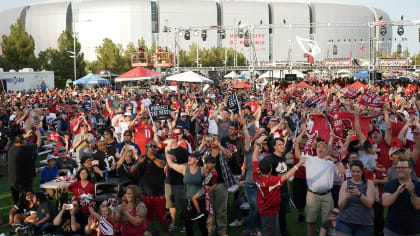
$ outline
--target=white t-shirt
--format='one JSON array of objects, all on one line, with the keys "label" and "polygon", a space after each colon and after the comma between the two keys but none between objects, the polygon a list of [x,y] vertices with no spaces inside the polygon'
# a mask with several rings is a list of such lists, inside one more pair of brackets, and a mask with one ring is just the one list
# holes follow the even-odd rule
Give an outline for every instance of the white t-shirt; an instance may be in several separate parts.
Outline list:
[{"label": "white t-shirt", "polygon": [[218,133],[218,127],[216,121],[214,119],[210,119],[209,117],[208,121],[209,123],[208,132],[209,134],[213,134],[217,135]]},{"label": "white t-shirt", "polygon": [[375,162],[376,156],[376,154],[371,154],[364,151],[360,151],[358,152],[358,156],[359,160],[363,163],[364,168],[365,168],[370,171],[374,170],[372,168],[376,166],[376,160]]},{"label": "white t-shirt", "polygon": [[332,189],[334,181],[334,173],[338,174],[338,170],[334,162],[327,160],[318,158],[317,156],[304,155],[302,157],[307,159],[304,165],[306,168],[306,176],[308,188],[312,191],[318,193],[324,193]]}]

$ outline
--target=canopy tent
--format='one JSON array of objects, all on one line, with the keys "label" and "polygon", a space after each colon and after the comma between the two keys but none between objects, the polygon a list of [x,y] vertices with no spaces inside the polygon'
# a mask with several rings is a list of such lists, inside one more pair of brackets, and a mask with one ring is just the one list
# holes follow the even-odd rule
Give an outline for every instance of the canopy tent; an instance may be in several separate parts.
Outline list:
[{"label": "canopy tent", "polygon": [[290,70],[292,71],[286,70],[282,70],[284,71],[278,70],[274,70],[272,71],[268,71],[258,77],[261,78],[285,78],[285,74],[296,74],[296,77],[299,78],[304,78],[304,74],[301,72],[297,70]]},{"label": "canopy tent", "polygon": [[351,77],[352,73],[350,71],[342,69],[342,70],[337,71],[336,73],[338,76],[339,77]]},{"label": "canopy tent", "polygon": [[312,86],[304,82],[301,82],[295,85],[295,86],[299,88],[314,88]]},{"label": "canopy tent", "polygon": [[361,70],[357,73],[352,75],[352,77],[357,78],[369,78],[369,71],[367,70]]},{"label": "canopy tent", "polygon": [[104,84],[109,84],[109,81],[99,76],[95,75],[91,73],[89,73],[89,74],[73,82],[74,85],[87,85]]},{"label": "canopy tent", "polygon": [[233,71],[229,73],[224,76],[224,78],[237,78],[240,76],[234,71]]},{"label": "canopy tent", "polygon": [[237,89],[252,88],[252,86],[248,84],[243,82],[240,82],[238,83],[233,86],[232,87],[232,88]]},{"label": "canopy tent", "polygon": [[259,73],[255,71],[251,72],[252,71],[242,71],[239,76],[238,78],[241,79],[248,79],[252,78],[251,74],[254,76],[252,77],[257,77],[255,76],[259,75]]},{"label": "canopy tent", "polygon": [[368,87],[360,82],[358,81],[348,86],[347,87],[347,88],[351,87],[357,89],[363,88],[364,90],[368,89]]},{"label": "canopy tent", "polygon": [[133,69],[126,72],[120,76],[115,79],[115,82],[134,81],[145,80],[147,80],[160,77],[162,76],[162,74],[158,72],[142,67],[137,67]]},{"label": "canopy tent", "polygon": [[213,81],[201,75],[191,71],[173,75],[166,78],[166,80],[182,82],[199,83],[213,83]]},{"label": "canopy tent", "polygon": [[109,69],[103,68],[102,69],[98,71],[97,75],[101,77],[115,77],[119,76],[119,74],[115,74],[108,70]]}]

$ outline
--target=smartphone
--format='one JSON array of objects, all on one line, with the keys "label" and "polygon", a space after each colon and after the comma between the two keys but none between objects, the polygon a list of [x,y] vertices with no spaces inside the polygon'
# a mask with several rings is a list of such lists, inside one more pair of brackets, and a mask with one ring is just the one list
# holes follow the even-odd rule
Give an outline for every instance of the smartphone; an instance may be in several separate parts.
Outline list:
[{"label": "smartphone", "polygon": [[348,186],[347,190],[348,188],[348,191],[354,190],[358,187],[354,186]]},{"label": "smartphone", "polygon": [[71,204],[64,204],[64,208],[67,210],[73,209],[73,205]]}]

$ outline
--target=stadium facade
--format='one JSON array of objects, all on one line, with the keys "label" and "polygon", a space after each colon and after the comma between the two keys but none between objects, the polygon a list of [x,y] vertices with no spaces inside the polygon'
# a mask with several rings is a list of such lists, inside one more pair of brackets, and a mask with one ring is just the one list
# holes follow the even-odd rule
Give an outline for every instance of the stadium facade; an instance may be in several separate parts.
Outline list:
[{"label": "stadium facade", "polygon": [[[322,51],[314,59],[359,57],[367,54],[370,39],[376,39],[376,50],[387,52],[392,51],[391,47],[392,27],[387,26],[386,34],[380,35],[379,25],[369,29],[366,24],[381,20],[390,21],[387,13],[379,9],[353,5],[317,2],[313,3],[276,1],[269,2],[257,1],[216,1],[194,0],[92,0],[62,1],[50,1],[0,12],[0,34],[9,34],[9,27],[19,19],[23,22],[25,30],[33,36],[37,53],[49,47],[57,47],[57,37],[67,28],[70,32],[76,32],[87,60],[96,60],[95,47],[99,46],[106,37],[124,46],[131,42],[136,45],[138,39],[143,38],[149,47],[154,41],[163,47],[167,47],[173,51],[177,48],[187,49],[193,43],[198,43],[200,48],[219,47],[231,47],[251,58],[264,62],[295,61],[305,61],[304,51],[296,38],[313,39]],[[247,29],[255,47],[245,47],[243,34]],[[205,29],[207,36],[205,42],[200,36]],[[190,34],[190,40],[185,40],[184,35],[187,30]],[[336,55],[332,54],[336,45]],[[310,49],[303,43],[303,48]]]}]

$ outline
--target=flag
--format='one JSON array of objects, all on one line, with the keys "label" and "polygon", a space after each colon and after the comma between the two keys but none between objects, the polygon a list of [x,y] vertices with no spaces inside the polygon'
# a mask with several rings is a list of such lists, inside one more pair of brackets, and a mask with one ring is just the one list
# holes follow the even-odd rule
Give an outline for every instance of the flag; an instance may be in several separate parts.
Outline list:
[{"label": "flag", "polygon": [[228,97],[227,104],[228,108],[232,110],[236,115],[240,109],[239,104],[238,102],[236,93],[234,93]]},{"label": "flag", "polygon": [[378,20],[374,22],[376,23],[374,24],[383,24],[384,23],[383,16],[380,16]]},{"label": "flag", "polygon": [[352,99],[357,97],[360,93],[361,92],[357,89],[352,87],[348,87],[347,92],[346,90],[345,96]]},{"label": "flag", "polygon": [[364,45],[359,49],[364,52],[365,52],[366,48],[366,46]]},{"label": "flag", "polygon": [[325,93],[321,93],[317,95],[313,97],[312,97],[305,102],[304,106],[307,107],[316,107],[318,104],[327,100],[327,97]]},{"label": "flag", "polygon": [[60,135],[60,133],[59,135],[56,131],[52,131],[51,133],[46,139],[57,142],[61,139],[65,140]]},{"label": "flag", "polygon": [[[329,142],[331,132],[335,133],[334,134],[333,143],[343,144],[347,136],[348,130],[355,130],[354,115],[348,112],[330,112],[332,113],[310,115],[309,119],[313,122],[312,128],[311,126],[309,132],[312,135],[316,133],[318,134],[318,137],[322,138],[325,142]],[[370,124],[372,117],[368,117],[360,116],[360,124],[362,132],[368,138],[368,133],[370,129]],[[358,139],[355,133],[351,139],[353,141]]]},{"label": "flag", "polygon": [[350,51],[349,56],[349,58],[352,58],[352,51]]},{"label": "flag", "polygon": [[361,99],[360,104],[366,106],[380,108],[385,104],[385,99],[379,96],[374,92],[370,90],[368,90],[362,95]]}]

